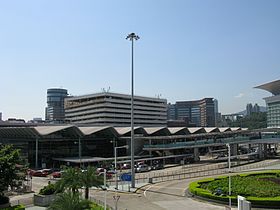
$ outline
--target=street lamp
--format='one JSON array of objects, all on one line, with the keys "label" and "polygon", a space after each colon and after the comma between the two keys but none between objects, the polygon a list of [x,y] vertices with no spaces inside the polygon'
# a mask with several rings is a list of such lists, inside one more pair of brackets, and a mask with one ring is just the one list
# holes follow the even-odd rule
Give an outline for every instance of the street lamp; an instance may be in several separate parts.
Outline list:
[{"label": "street lamp", "polygon": [[107,171],[105,168],[104,171],[99,174],[102,174],[103,172],[104,176],[104,189],[103,187],[104,193],[104,210],[106,210],[107,204],[107,197],[106,190],[107,192],[106,181],[106,175]]},{"label": "street lamp", "polygon": [[115,164],[114,168],[115,166],[115,189],[118,189],[118,185],[117,174],[117,149],[124,148],[128,149],[128,145],[124,145],[124,146],[115,147],[114,150],[115,158],[114,163],[115,161],[114,166]]},{"label": "street lamp", "polygon": [[135,188],[135,178],[134,159],[134,53],[134,41],[138,40],[140,37],[134,33],[130,33],[126,38],[127,39],[130,41],[131,41],[131,60],[132,58],[131,65],[131,187],[134,188]]},{"label": "street lamp", "polygon": [[231,151],[230,144],[227,143],[226,145],[228,149],[228,165],[229,181],[229,206],[231,210],[231,196],[230,198],[231,194],[231,174],[230,176],[231,170]]}]

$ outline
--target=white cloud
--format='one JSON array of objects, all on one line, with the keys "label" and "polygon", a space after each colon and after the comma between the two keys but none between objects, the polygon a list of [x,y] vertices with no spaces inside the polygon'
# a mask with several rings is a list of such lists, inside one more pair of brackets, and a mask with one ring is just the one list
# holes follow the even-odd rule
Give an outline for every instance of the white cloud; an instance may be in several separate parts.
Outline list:
[{"label": "white cloud", "polygon": [[245,96],[245,94],[244,93],[240,93],[237,95],[233,97],[237,98],[241,98]]}]

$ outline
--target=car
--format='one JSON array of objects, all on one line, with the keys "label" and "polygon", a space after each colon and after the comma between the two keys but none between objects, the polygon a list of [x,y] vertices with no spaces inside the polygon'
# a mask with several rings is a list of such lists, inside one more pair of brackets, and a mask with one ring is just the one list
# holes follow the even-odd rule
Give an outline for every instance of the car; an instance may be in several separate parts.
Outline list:
[{"label": "car", "polygon": [[52,173],[54,171],[51,169],[42,169],[42,172],[47,174],[48,175]]},{"label": "car", "polygon": [[44,170],[38,170],[30,172],[31,177],[32,176],[41,177],[45,177],[49,174],[48,173],[43,171]]},{"label": "car", "polygon": [[146,164],[141,164],[143,165],[139,165],[136,169],[136,172],[145,172],[150,171],[150,167]]},{"label": "car", "polygon": [[56,171],[52,173],[52,177],[55,178],[61,178],[62,172],[61,170],[61,172],[57,171]]},{"label": "car", "polygon": [[124,163],[121,167],[121,169],[130,169],[131,167],[131,165],[127,163]]},{"label": "car", "polygon": [[156,170],[163,169],[164,168],[163,164],[159,163],[155,163],[157,164],[153,164],[151,167],[151,170]]},{"label": "car", "polygon": [[105,169],[103,168],[97,168],[96,171],[98,173],[104,172]]}]

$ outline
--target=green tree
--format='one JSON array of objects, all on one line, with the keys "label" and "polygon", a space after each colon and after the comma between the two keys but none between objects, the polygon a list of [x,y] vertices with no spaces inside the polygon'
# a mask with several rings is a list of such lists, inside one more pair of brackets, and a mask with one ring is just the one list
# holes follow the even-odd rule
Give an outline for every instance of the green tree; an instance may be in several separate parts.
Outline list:
[{"label": "green tree", "polygon": [[62,177],[56,184],[57,191],[62,191],[65,189],[70,189],[72,192],[74,194],[78,192],[78,188],[79,190],[82,186],[81,178],[81,173],[80,169],[70,168],[64,168],[64,170],[62,176]]},{"label": "green tree", "polygon": [[104,176],[98,176],[96,173],[96,169],[93,167],[89,166],[86,170],[82,171],[80,169],[72,168],[65,168],[64,173],[63,171],[62,177],[56,184],[57,191],[64,191],[64,189],[68,189],[72,191],[73,194],[78,193],[79,188],[85,187],[85,198],[88,199],[89,197],[89,188],[94,186],[95,187],[99,187],[103,184],[103,180],[102,177]]},{"label": "green tree", "polygon": [[17,182],[24,179],[25,175],[24,171],[25,167],[22,166],[23,162],[21,158],[20,157],[20,152],[18,149],[14,149],[12,145],[5,145],[0,147],[0,197],[4,197],[4,191],[8,190],[9,187],[13,188],[13,187],[17,186]]},{"label": "green tree", "polygon": [[85,188],[85,199],[88,199],[89,197],[89,188],[94,186],[95,187],[99,187],[103,184],[103,180],[102,177],[104,176],[98,176],[96,173],[96,169],[94,167],[90,167],[90,165],[85,171],[81,173],[81,182],[82,184]]},{"label": "green tree", "polygon": [[57,196],[55,199],[48,208],[48,210],[80,210],[89,209],[90,207],[90,203],[92,203],[88,200],[81,199],[79,193],[74,193],[70,191],[69,191],[62,193],[57,195]]},{"label": "green tree", "polygon": [[231,127],[241,127],[251,129],[249,130],[261,128],[266,128],[267,126],[267,122],[266,113],[264,112],[260,112],[258,113],[253,113],[250,115],[243,118],[239,118],[234,122],[228,122],[228,125]]}]

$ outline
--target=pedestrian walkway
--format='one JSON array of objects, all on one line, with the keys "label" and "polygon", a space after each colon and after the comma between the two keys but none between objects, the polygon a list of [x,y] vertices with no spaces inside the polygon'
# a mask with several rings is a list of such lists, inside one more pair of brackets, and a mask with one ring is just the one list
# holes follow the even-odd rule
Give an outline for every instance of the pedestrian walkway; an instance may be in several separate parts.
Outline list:
[{"label": "pedestrian walkway", "polygon": [[44,207],[35,206],[31,207],[27,207],[26,210],[45,210],[48,208]]}]

